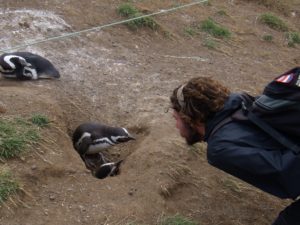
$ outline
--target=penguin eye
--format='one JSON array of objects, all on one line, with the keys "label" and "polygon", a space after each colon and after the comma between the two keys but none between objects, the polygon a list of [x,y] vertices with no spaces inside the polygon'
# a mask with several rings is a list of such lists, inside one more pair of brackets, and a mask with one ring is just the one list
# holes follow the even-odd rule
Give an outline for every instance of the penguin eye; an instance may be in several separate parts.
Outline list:
[{"label": "penguin eye", "polygon": [[119,142],[124,142],[128,141],[128,138],[117,138],[116,141]]}]

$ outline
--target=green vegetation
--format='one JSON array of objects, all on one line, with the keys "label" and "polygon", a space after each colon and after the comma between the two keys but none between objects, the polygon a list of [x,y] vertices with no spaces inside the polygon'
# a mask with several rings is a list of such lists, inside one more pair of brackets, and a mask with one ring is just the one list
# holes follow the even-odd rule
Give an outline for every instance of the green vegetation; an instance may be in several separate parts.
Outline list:
[{"label": "green vegetation", "polygon": [[217,44],[216,41],[215,41],[211,39],[206,39],[203,44],[203,46],[207,47],[209,49],[216,49]]},{"label": "green vegetation", "polygon": [[221,26],[216,24],[212,19],[209,19],[202,21],[201,26],[200,25],[201,30],[206,32],[210,34],[214,37],[219,38],[229,38],[231,35],[230,31],[224,27]]},{"label": "green vegetation", "polygon": [[159,225],[197,225],[197,223],[193,221],[191,221],[191,220],[178,215],[176,215],[172,217],[168,217],[164,219],[163,220]]},{"label": "green vegetation", "polygon": [[288,27],[284,21],[278,17],[270,13],[265,13],[260,16],[259,19],[262,23],[267,25],[269,27],[273,29],[278,31],[282,31],[284,32],[288,31]]},{"label": "green vegetation", "polygon": [[292,5],[293,5],[295,0],[249,0],[247,1],[255,2],[262,5],[266,6],[267,8],[274,9],[282,13],[286,14],[291,11]]},{"label": "green vegetation", "polygon": [[263,38],[264,41],[271,42],[273,41],[273,36],[271,35],[264,35]]},{"label": "green vegetation", "polygon": [[[143,27],[147,27],[153,30],[157,30],[159,26],[155,20],[150,17],[143,17],[145,18],[141,18],[125,23],[129,26],[128,27],[134,30],[136,30],[139,28]],[[125,3],[118,7],[118,12],[121,16],[129,18],[129,19],[142,16],[143,14],[140,12],[133,6],[128,3]]]},{"label": "green vegetation", "polygon": [[184,33],[189,36],[194,36],[198,33],[196,29],[190,26],[185,28],[184,29]]},{"label": "green vegetation", "polygon": [[7,200],[9,196],[16,193],[19,189],[19,185],[13,178],[11,174],[8,170],[2,169],[0,169],[0,204]]},{"label": "green vegetation", "polygon": [[44,127],[48,126],[49,122],[49,119],[45,116],[40,114],[36,114],[31,117],[31,122],[36,125],[40,127]]},{"label": "green vegetation", "polygon": [[217,15],[222,16],[228,16],[228,15],[225,10],[219,10],[217,13]]},{"label": "green vegetation", "polygon": [[203,5],[208,6],[212,6],[212,4],[210,0],[209,0],[205,2],[203,2]]},{"label": "green vegetation", "polygon": [[26,150],[27,146],[37,143],[40,137],[35,126],[31,123],[23,119],[18,118],[12,119],[5,119],[1,118],[0,121],[0,158],[8,159],[19,155]]},{"label": "green vegetation", "polygon": [[300,36],[298,32],[288,32],[286,35],[286,37],[288,41],[288,46],[291,47],[295,47],[296,44],[300,44]]}]

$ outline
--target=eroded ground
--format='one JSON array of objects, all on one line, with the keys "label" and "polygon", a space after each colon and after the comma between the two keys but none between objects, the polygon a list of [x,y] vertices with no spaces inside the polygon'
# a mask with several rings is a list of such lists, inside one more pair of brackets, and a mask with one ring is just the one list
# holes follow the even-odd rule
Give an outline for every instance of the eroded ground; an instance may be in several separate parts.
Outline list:
[{"label": "eroded ground", "polygon": [[[243,1],[212,1],[209,5],[202,4],[155,17],[162,29],[156,32],[145,28],[133,32],[123,24],[69,38],[34,45],[21,49],[42,55],[51,60],[61,72],[61,80],[54,81],[20,82],[0,79],[1,104],[7,109],[2,117],[27,116],[37,112],[47,115],[51,121],[51,126],[42,130],[43,140],[22,157],[2,162],[14,172],[23,185],[21,194],[1,206],[0,224],[19,225],[74,224],[157,224],[162,216],[179,214],[193,219],[203,225],[269,225],[280,210],[288,203],[266,194],[208,165],[205,158],[205,146],[189,149],[177,133],[171,113],[167,112],[171,91],[178,85],[192,77],[199,75],[211,76],[227,85],[234,91],[245,90],[256,95],[270,79],[300,64],[299,47],[288,48],[283,33],[271,29],[257,22],[259,14],[270,11],[263,6]],[[116,9],[123,1],[91,1],[87,2],[75,0],[51,1],[4,1],[0,2],[0,36],[1,50],[34,40],[106,24],[123,19],[116,13]],[[84,121],[99,121],[112,125],[123,126],[136,135],[137,140],[109,150],[111,157],[125,159],[120,175],[102,180],[93,178],[73,149],[70,137],[74,128]],[[190,37],[182,30],[209,17],[227,27],[233,33],[230,40],[216,40],[218,44],[216,50],[210,50],[202,44],[209,37],[204,32]],[[147,12],[155,12],[187,1],[132,1],[134,5]],[[296,30],[300,30],[299,3],[295,2],[294,10],[285,15],[275,10],[276,15],[283,17]],[[274,35],[274,41],[270,43],[262,40],[264,34]]]}]

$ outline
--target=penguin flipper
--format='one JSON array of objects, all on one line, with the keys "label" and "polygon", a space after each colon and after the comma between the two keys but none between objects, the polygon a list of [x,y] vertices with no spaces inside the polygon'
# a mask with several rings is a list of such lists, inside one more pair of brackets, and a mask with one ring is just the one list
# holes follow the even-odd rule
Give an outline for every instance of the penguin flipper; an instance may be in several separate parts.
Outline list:
[{"label": "penguin flipper", "polygon": [[20,57],[17,58],[19,63],[23,66],[31,66],[31,64],[27,62],[24,58]]},{"label": "penguin flipper", "polygon": [[86,137],[84,137],[81,142],[81,143],[78,148],[77,151],[80,155],[84,155],[88,150],[89,147],[92,143],[92,138],[88,136]]}]

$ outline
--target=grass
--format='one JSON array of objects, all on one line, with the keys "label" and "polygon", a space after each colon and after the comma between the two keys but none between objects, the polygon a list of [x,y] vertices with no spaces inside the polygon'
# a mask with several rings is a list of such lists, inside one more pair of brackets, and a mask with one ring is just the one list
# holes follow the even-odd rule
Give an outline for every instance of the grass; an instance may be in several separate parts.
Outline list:
[{"label": "grass", "polygon": [[158,224],[161,225],[196,225],[199,224],[187,218],[185,218],[179,215],[175,215],[175,216],[165,218]]},{"label": "grass", "polygon": [[[24,119],[18,118],[9,119],[5,119],[1,118],[0,121],[0,158],[5,159],[12,158],[18,156],[23,152],[31,145],[37,143],[40,137],[38,131],[37,126],[45,123],[35,119],[30,122]],[[37,125],[35,125],[36,121],[39,121]],[[40,118],[34,116],[32,118]]]},{"label": "grass", "polygon": [[266,14],[262,14],[259,18],[259,21],[264,24],[265,24],[269,27],[275,30],[285,32],[289,29],[286,23],[280,18],[270,13],[264,13]]},{"label": "grass", "polygon": [[191,37],[196,35],[198,33],[196,29],[193,27],[189,26],[184,28],[184,32],[187,36],[191,36]]},{"label": "grass", "polygon": [[19,185],[16,181],[12,176],[12,175],[8,170],[4,169],[0,169],[0,204],[1,204],[6,201],[9,197],[11,195],[16,193],[19,189]]},{"label": "grass", "polygon": [[246,0],[248,1],[255,2],[262,5],[266,6],[267,8],[274,9],[282,13],[287,14],[289,13],[295,0]]},{"label": "grass", "polygon": [[216,41],[215,41],[211,39],[206,39],[203,44],[203,46],[207,47],[209,49],[216,49],[217,48],[217,44]]},{"label": "grass", "polygon": [[232,191],[236,193],[240,193],[241,191],[239,184],[235,180],[228,178],[225,179],[221,181],[223,185],[223,186]]},{"label": "grass", "polygon": [[296,44],[300,44],[300,36],[298,32],[288,32],[286,35],[286,37],[288,41],[288,46],[291,47],[295,47]]},{"label": "grass", "polygon": [[222,16],[228,16],[228,15],[225,10],[219,10],[218,12],[217,10],[217,15]]},{"label": "grass", "polygon": [[213,36],[213,37],[220,38],[229,38],[231,36],[231,32],[228,29],[217,24],[211,19],[207,19],[203,21],[202,22],[200,26],[201,30],[206,32]]},{"label": "grass", "polygon": [[273,37],[272,35],[264,35],[263,38],[264,41],[268,42],[272,42],[274,38]]},{"label": "grass", "polygon": [[44,115],[38,114],[36,114],[31,117],[31,122],[36,125],[40,127],[44,127],[48,126],[49,122],[49,119]]},{"label": "grass", "polygon": [[[155,20],[153,18],[149,17],[144,17],[146,18],[140,18],[126,23],[128,27],[134,30],[136,30],[139,28],[143,27],[147,27],[153,30],[157,30],[159,26]],[[132,18],[138,17],[143,15],[140,11],[130,4],[129,3],[125,3],[125,4],[120,5],[117,10],[119,14],[120,15],[127,18],[131,19]]]}]

